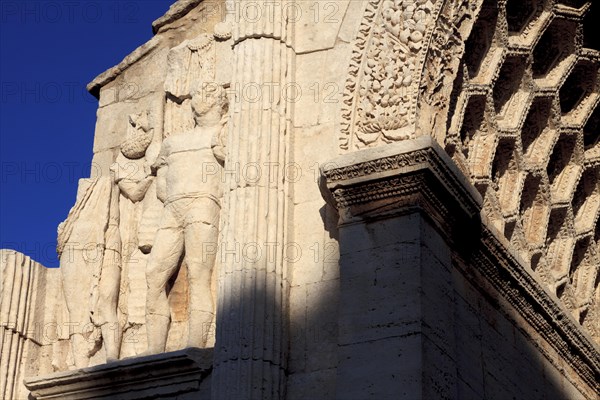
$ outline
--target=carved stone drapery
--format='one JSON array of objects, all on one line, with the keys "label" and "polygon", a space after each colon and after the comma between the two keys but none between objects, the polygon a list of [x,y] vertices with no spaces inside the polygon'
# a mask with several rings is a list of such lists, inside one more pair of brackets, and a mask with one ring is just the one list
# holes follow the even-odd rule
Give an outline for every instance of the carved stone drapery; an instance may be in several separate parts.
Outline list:
[{"label": "carved stone drapery", "polygon": [[216,49],[213,36],[207,34],[203,34],[192,40],[187,40],[170,50],[167,58],[168,68],[165,84],[166,99],[165,110],[165,123],[164,132],[165,137],[191,130],[194,126],[190,101],[193,91],[200,89],[202,83],[215,82],[215,69]]}]

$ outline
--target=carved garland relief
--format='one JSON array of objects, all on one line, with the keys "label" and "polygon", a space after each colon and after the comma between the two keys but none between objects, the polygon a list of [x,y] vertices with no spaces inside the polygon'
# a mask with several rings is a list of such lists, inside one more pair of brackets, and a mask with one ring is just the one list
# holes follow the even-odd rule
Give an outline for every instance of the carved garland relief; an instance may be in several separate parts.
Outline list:
[{"label": "carved garland relief", "polygon": [[368,4],[355,42],[343,97],[340,148],[346,150],[378,145],[405,139],[411,136],[414,131],[416,100],[416,88],[421,73],[422,55],[426,47],[429,26],[435,18],[435,4],[430,0],[405,1],[401,0],[370,0]]}]

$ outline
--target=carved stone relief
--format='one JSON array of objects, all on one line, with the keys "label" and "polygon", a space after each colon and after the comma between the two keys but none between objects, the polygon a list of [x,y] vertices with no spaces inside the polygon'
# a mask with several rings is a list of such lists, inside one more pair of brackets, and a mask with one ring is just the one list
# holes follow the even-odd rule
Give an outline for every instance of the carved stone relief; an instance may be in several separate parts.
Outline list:
[{"label": "carved stone relief", "polygon": [[354,46],[343,98],[340,148],[344,150],[361,148],[405,139],[414,134],[415,124],[416,93],[415,89],[421,74],[422,54],[425,50],[431,24],[435,19],[436,5],[430,0],[407,1],[399,0],[371,0],[368,4]]},{"label": "carved stone relief", "polygon": [[72,327],[69,336],[71,342],[73,362],[76,368],[83,368],[88,366],[90,358],[97,353],[103,341],[107,361],[118,358],[120,342],[120,329],[118,325],[117,306],[121,273],[121,244],[118,226],[119,221],[118,192],[113,176],[81,180],[77,202],[71,210],[66,220],[58,228],[58,251],[60,258],[60,267],[66,304],[69,316],[68,324]]},{"label": "carved stone relief", "polygon": [[123,244],[122,253],[123,277],[121,283],[120,309],[123,316],[123,338],[121,348],[121,357],[133,356],[146,350],[145,331],[145,304],[144,299],[146,295],[145,272],[148,254],[151,250],[155,233],[157,229],[162,205],[156,195],[156,185],[150,173],[150,166],[156,158],[161,141],[160,130],[154,129],[156,116],[147,111],[129,115],[129,127],[116,160],[111,169],[115,175],[120,193],[120,230]]},{"label": "carved stone relief", "polygon": [[192,40],[187,40],[170,50],[167,57],[168,65],[167,77],[164,85],[166,94],[164,137],[192,130],[194,126],[191,107],[191,93],[195,86],[202,82],[214,82],[215,74],[215,42],[213,37],[207,34],[203,34]]},{"label": "carved stone relief", "polygon": [[174,47],[168,54],[168,69],[165,84],[164,117],[162,108],[141,110],[128,116],[128,125],[116,159],[110,169],[110,175],[81,181],[78,199],[67,219],[59,228],[58,248],[69,323],[75,326],[69,337],[71,344],[68,363],[77,368],[144,353],[157,353],[189,346],[204,347],[214,318],[213,268],[220,213],[220,173],[208,174],[209,170],[221,168],[224,157],[225,116],[228,102],[223,87],[213,83],[215,74],[215,48],[213,36],[203,34]]},{"label": "carved stone relief", "polygon": [[228,103],[224,89],[217,85],[206,84],[193,94],[190,101],[195,123],[194,128],[186,132],[170,135],[163,143],[157,160],[152,166],[157,182],[157,195],[164,205],[161,220],[147,266],[146,279],[148,285],[147,304],[148,353],[160,353],[165,351],[171,317],[166,292],[168,281],[179,270],[182,257],[186,259],[189,297],[189,332],[187,345],[191,347],[202,347],[206,345],[208,331],[214,316],[214,303],[211,285],[212,274],[216,253],[220,212],[220,199],[222,195],[221,168],[224,160],[220,137],[223,130],[223,118],[226,114]]}]

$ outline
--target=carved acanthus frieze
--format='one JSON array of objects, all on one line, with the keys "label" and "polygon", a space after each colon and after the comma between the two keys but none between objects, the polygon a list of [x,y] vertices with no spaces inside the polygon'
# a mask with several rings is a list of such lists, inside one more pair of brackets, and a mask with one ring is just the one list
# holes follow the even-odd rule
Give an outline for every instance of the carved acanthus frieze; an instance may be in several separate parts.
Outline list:
[{"label": "carved acanthus frieze", "polygon": [[425,50],[431,23],[435,19],[436,1],[426,0],[409,1],[399,0],[371,0],[368,4],[354,46],[343,98],[340,148],[344,150],[368,147],[405,139],[413,135],[414,129],[416,101],[416,87],[421,74],[422,56]]}]

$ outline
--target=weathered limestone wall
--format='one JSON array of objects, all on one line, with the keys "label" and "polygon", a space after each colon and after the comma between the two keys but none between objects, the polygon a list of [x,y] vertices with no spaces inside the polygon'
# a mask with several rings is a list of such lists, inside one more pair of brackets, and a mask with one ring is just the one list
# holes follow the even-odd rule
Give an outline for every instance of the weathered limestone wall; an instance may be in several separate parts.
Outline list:
[{"label": "weathered limestone wall", "polygon": [[289,373],[287,391],[288,399],[331,398],[335,395],[335,379],[338,360],[337,317],[340,305],[339,284],[337,214],[334,208],[324,202],[317,185],[319,168],[339,152],[337,134],[340,130],[343,90],[352,52],[352,43],[358,32],[360,20],[366,6],[366,1],[341,0],[329,2],[295,2],[298,12],[295,26],[294,49],[296,53],[296,72],[294,81],[300,91],[293,105],[293,130],[289,176],[294,180],[290,195],[292,203],[289,219],[288,260],[290,283],[289,319],[290,323]]},{"label": "weathered limestone wall", "polygon": [[[367,3],[363,1],[340,0],[331,2],[298,2],[287,9],[290,34],[288,44],[295,55],[294,64],[287,78],[292,88],[274,87],[288,104],[291,129],[285,134],[290,136],[286,164],[278,167],[288,180],[286,199],[289,203],[284,249],[290,287],[289,302],[289,322],[290,326],[288,362],[289,379],[287,390],[292,398],[332,393],[337,359],[337,321],[339,276],[338,272],[337,217],[335,210],[324,202],[317,185],[319,167],[327,160],[338,154],[338,140],[335,133],[340,130],[342,94],[354,41]],[[179,1],[173,6],[188,12],[172,13],[173,21],[155,28],[156,36],[131,54],[120,64],[96,78],[88,87],[99,96],[93,158],[92,178],[108,175],[109,168],[116,159],[128,128],[128,116],[146,110],[156,138],[164,135],[165,93],[164,86],[168,71],[167,55],[169,50],[185,40],[195,38],[201,33],[213,33],[215,24],[224,16],[225,2]],[[147,260],[136,251],[132,263],[123,266],[123,278],[131,287],[121,287],[120,312],[132,314],[144,307],[143,288],[133,287],[146,281],[140,268]],[[131,332],[125,331],[124,338],[140,339],[135,349],[122,346],[123,355],[130,356],[143,351],[144,327],[134,326]],[[248,87],[229,87],[230,98],[248,102]],[[244,18],[243,6],[237,9],[239,18]],[[270,81],[262,89],[263,96],[268,93]],[[220,65],[219,69],[224,76],[227,66]],[[267,7],[259,10],[265,17]],[[121,218],[127,218],[122,209]]]},{"label": "weathered limestone wall", "polygon": [[600,358],[597,345],[584,333],[565,307],[561,306],[514,254],[507,242],[480,213],[482,199],[445,153],[431,138],[423,137],[379,149],[358,152],[334,159],[323,168],[324,192],[339,211],[340,272],[338,360],[334,397],[341,399],[386,398],[426,399],[433,398],[474,398],[597,399]]},{"label": "weathered limestone wall", "polygon": [[[452,256],[448,245],[427,219],[417,212],[409,215],[345,227],[341,233],[343,270],[339,338],[339,354],[340,366],[337,371],[335,399],[388,398],[423,399],[438,398],[461,399],[504,399],[513,397],[527,399],[595,399],[593,391],[560,357],[534,327],[500,296],[473,282],[451,262]],[[330,398],[316,393],[316,398]],[[376,251],[372,249],[372,243],[377,243]]]},{"label": "weathered limestone wall", "polygon": [[0,250],[0,397],[7,399],[19,399],[26,398],[28,392],[22,382],[24,377],[52,372],[52,357],[53,347],[61,345],[62,330],[69,327],[57,322],[56,315],[61,313],[62,299],[54,289],[60,285],[59,272],[55,269],[48,269],[24,255],[12,250]]},{"label": "weathered limestone wall", "polygon": [[[502,296],[469,280],[458,268],[454,267],[452,271],[452,299],[447,311],[453,314],[453,332],[455,347],[454,364],[456,368],[456,386],[453,398],[494,399],[502,399],[514,397],[528,399],[595,399],[594,387],[582,382],[581,376],[568,365],[552,347],[550,343],[540,335],[539,328],[524,319]],[[433,358],[430,365],[437,365],[437,359]],[[478,268],[475,264],[468,269]]]},{"label": "weathered limestone wall", "polygon": [[[499,145],[481,132],[456,132],[465,148],[445,137],[445,128],[464,118],[469,128],[469,90],[452,88],[474,20],[480,15],[476,35],[492,13],[489,29],[496,27],[495,14],[506,12],[504,1],[403,1],[351,0],[284,2],[285,16],[269,2],[179,0],[154,26],[156,36],[90,84],[90,91],[99,96],[92,178],[107,177],[133,124],[130,117],[145,112],[153,138],[144,160],[152,165],[161,141],[186,121],[177,126],[178,106],[190,100],[192,81],[200,81],[193,67],[176,69],[168,60],[169,50],[204,33],[214,39],[216,61],[200,51],[200,40],[190,46],[199,70],[215,68],[215,80],[228,91],[229,109],[226,170],[238,172],[225,186],[220,237],[217,330],[214,363],[205,351],[199,361],[182,354],[118,361],[130,373],[128,385],[134,385],[144,364],[161,365],[168,376],[183,362],[196,377],[158,381],[174,396],[181,383],[187,396],[201,386],[202,396],[253,398],[323,399],[328,398],[474,398],[595,399],[599,367],[598,348],[552,292],[545,291],[526,261],[491,226],[497,225],[474,185],[479,181],[463,176],[440,148],[414,138],[430,134],[452,154],[464,174],[473,164],[461,165],[461,153],[476,155],[480,149],[491,162]],[[148,256],[137,249],[137,228],[143,209],[121,196],[120,227],[123,242],[135,241],[135,255],[124,248],[118,315],[126,324],[124,338],[138,337],[134,345],[123,344],[120,357],[139,356],[145,349],[145,267]],[[166,351],[179,349],[187,333],[187,289],[183,267],[170,293],[172,324]],[[41,397],[80,390],[77,372],[28,380]],[[48,359],[32,375],[66,369],[70,361],[64,339],[51,346],[32,345],[31,353],[42,352]],[[114,367],[97,366],[85,372],[103,381],[84,388],[89,392],[109,390]],[[229,12],[232,38],[214,26]],[[249,164],[258,164],[261,176],[254,182],[246,181]],[[548,1],[531,17],[532,24],[550,14]],[[337,154],[373,146],[373,151],[336,159]],[[44,311],[59,322],[63,308]],[[449,111],[449,89],[460,107]],[[102,351],[89,364],[104,364]],[[180,94],[166,90],[168,80],[172,86],[183,90]],[[258,20],[250,20],[250,11],[260,13]],[[418,154],[407,162],[400,154]],[[243,249],[257,250],[261,251],[259,258]],[[140,382],[139,391],[153,390]],[[52,295],[63,296],[58,285]],[[269,246],[276,246],[274,262]],[[474,55],[478,47],[467,43]]]}]

